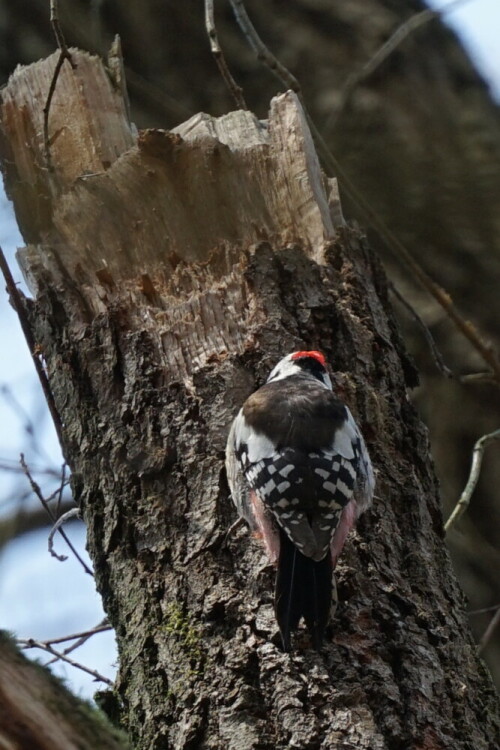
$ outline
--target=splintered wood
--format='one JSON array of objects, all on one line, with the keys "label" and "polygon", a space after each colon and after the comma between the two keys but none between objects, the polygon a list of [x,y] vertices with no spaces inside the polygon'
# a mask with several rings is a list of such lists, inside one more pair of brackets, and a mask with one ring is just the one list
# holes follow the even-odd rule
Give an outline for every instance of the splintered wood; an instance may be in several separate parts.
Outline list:
[{"label": "splintered wood", "polygon": [[102,314],[114,307],[126,308],[129,316],[152,330],[158,346],[174,370],[184,375],[212,355],[245,347],[245,333],[255,312],[247,306],[242,262],[256,244],[268,240],[277,249],[298,243],[315,262],[323,263],[325,244],[335,236],[332,215],[339,215],[330,187],[323,177],[300,103],[291,91],[272,100],[268,121],[263,122],[247,111],[234,112],[217,119],[201,113],[172,131],[145,130],[135,139],[121,95],[113,88],[100,60],[85,53],[71,51],[77,67],[63,66],[50,112],[49,125],[53,173],[44,164],[42,113],[56,58],[16,71],[3,93],[2,118],[9,149],[8,190],[15,196],[20,228],[30,245],[18,255],[32,293],[36,296],[43,268],[62,283],[61,274],[77,282],[90,314]]}]

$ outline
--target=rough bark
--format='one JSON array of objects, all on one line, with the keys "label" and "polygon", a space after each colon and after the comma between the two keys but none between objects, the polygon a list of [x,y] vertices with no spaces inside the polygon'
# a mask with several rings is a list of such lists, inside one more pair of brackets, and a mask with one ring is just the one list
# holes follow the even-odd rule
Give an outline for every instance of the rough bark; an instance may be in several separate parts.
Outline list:
[{"label": "rough bark", "polygon": [[[477,658],[443,540],[441,515],[426,432],[409,400],[407,388],[416,385],[416,372],[404,351],[388,302],[385,276],[360,232],[333,225],[326,191],[300,107],[292,94],[273,99],[267,129],[249,113],[232,114],[218,121],[200,115],[175,132],[143,131],[134,145],[119,98],[100,71],[100,62],[79,52],[75,72],[64,66],[56,93],[54,118],[51,122],[53,175],[44,170],[41,112],[55,58],[15,73],[2,97],[8,188],[13,191],[22,231],[31,243],[19,256],[35,300],[26,304],[62,420],[74,491],[88,528],[88,544],[104,606],[116,630],[120,661],[117,691],[123,704],[122,717],[138,748],[325,748],[494,750],[499,732],[498,706],[490,678]],[[340,606],[326,647],[320,655],[304,646],[291,654],[280,652],[272,608],[272,573],[258,544],[242,530],[226,540],[226,531],[234,517],[223,470],[223,451],[228,424],[241,402],[284,353],[304,346],[323,349],[333,365],[340,391],[362,425],[378,472],[377,502],[351,538],[339,567]],[[98,145],[74,152],[83,139]],[[95,108],[113,112],[109,122]],[[27,137],[16,137],[21,124]]]},{"label": "rough bark", "polygon": [[[390,227],[400,235],[416,258],[446,287],[464,310],[498,346],[498,291],[499,259],[500,133],[498,108],[452,31],[437,19],[418,29],[368,78],[357,87],[333,128],[346,78],[361,68],[398,26],[425,6],[418,0],[275,0],[253,0],[248,9],[263,39],[300,80],[311,112],[341,164]],[[64,0],[59,6],[64,31],[71,42],[104,54],[117,31],[122,37],[134,121],[143,127],[160,123],[168,128],[197,111],[225,112],[233,103],[211,57],[204,28],[202,3],[180,3],[175,0],[109,0],[90,3],[85,0]],[[451,510],[466,480],[472,447],[477,437],[498,427],[499,415],[497,390],[443,381],[413,320],[405,326],[405,335],[425,377],[418,399],[431,435],[446,516]],[[473,610],[499,602],[500,512],[496,493],[500,481],[498,461],[487,455],[471,508],[447,541]],[[3,82],[18,62],[31,62],[54,50],[54,37],[48,21],[48,3],[31,0],[16,3],[0,0],[0,69]],[[229,3],[216,3],[218,31],[230,65],[252,109],[265,117],[269,100],[281,87],[273,75],[256,61],[235,24]],[[447,322],[442,310],[419,291],[378,242],[387,269],[426,320],[450,364],[458,373],[474,372],[483,365]],[[500,686],[500,634],[490,644],[486,655]],[[483,633],[491,615],[471,618],[478,635]],[[355,206],[343,208],[355,215]]]},{"label": "rough bark", "polygon": [[125,750],[128,745],[122,733],[110,726],[105,716],[85,702],[77,699],[47,670],[23,657],[8,636],[0,630],[0,746],[6,750],[97,750]]}]

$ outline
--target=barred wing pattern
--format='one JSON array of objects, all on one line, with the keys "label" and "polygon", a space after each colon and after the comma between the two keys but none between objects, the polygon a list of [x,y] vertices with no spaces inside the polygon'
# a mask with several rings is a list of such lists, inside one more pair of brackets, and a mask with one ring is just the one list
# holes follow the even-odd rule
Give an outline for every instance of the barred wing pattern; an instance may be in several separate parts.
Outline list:
[{"label": "barred wing pattern", "polygon": [[351,498],[357,474],[357,461],[345,459],[335,453],[302,453],[294,449],[286,449],[276,452],[272,457],[263,459],[253,464],[248,462],[244,443],[236,453],[249,485],[272,513],[289,538],[304,555],[320,561],[327,553],[333,533],[338,524],[341,512]]}]

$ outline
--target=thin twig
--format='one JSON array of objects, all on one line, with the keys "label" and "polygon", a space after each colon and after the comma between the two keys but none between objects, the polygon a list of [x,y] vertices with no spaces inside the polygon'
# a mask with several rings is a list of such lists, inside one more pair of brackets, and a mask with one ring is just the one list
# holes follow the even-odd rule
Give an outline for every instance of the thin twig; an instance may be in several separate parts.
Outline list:
[{"label": "thin twig", "polygon": [[[69,480],[64,480],[64,481],[63,485],[62,482],[59,487],[55,490],[46,498],[47,502],[50,502],[60,495],[61,487],[64,487],[69,485]],[[59,510],[60,504],[59,501],[54,512],[56,518],[60,517],[59,516]]]},{"label": "thin twig", "polygon": [[482,436],[475,444],[473,451],[471,468],[468,480],[464,489],[453,511],[444,526],[445,533],[448,533],[450,529],[457,521],[466,510],[470,502],[470,500],[479,478],[484,452],[487,446],[494,441],[500,439],[500,428],[493,432]]},{"label": "thin twig", "polygon": [[468,611],[467,615],[471,616],[472,615],[477,615],[491,612],[500,609],[500,603],[497,604],[489,607],[488,607],[480,609]]},{"label": "thin twig", "polygon": [[15,283],[5,256],[0,246],[0,265],[5,281],[11,303],[18,316],[21,327],[24,335],[47,403],[62,450],[64,453],[64,442],[61,421],[48,380],[45,370],[39,356],[36,352],[36,343],[26,311],[22,296]]},{"label": "thin twig", "polygon": [[[9,459],[4,458],[0,458],[0,471],[10,471],[16,473],[20,473],[24,470],[19,466],[19,462]],[[38,474],[43,474],[55,478],[59,478],[60,476],[59,472],[52,468],[37,468],[33,471]]]},{"label": "thin twig", "polygon": [[62,562],[68,559],[66,555],[60,555],[55,552],[53,539],[56,531],[60,530],[60,527],[70,520],[77,518],[81,518],[81,516],[79,508],[72,508],[61,516],[57,518],[48,536],[48,549],[51,555]]},{"label": "thin twig", "polygon": [[454,376],[453,372],[447,367],[431,333],[428,327],[420,316],[410,303],[405,298],[394,285],[393,283],[388,280],[388,286],[390,290],[418,323],[421,328],[434,360],[437,368],[441,374],[448,378],[453,378]]},{"label": "thin twig", "polygon": [[63,32],[60,24],[59,17],[58,0],[50,0],[50,21],[56,40],[57,45],[61,51],[67,51],[67,47]]},{"label": "thin twig", "polygon": [[99,624],[87,630],[68,635],[55,638],[45,639],[39,642],[45,645],[51,645],[63,643],[73,640],[89,637],[100,632],[104,632],[112,629],[111,625],[107,622],[107,618],[104,618]]},{"label": "thin twig", "polygon": [[[258,59],[264,62],[284,84],[297,93],[301,102],[311,131],[328,170],[340,179],[345,192],[357,207],[364,221],[375,229],[398,260],[402,261],[412,272],[415,278],[446,312],[457,328],[469,341],[490,368],[496,383],[500,383],[500,362],[491,345],[483,341],[475,327],[460,314],[451,297],[444,289],[434,282],[416,261],[404,245],[390,229],[371,206],[368,201],[352,182],[330,150],[307,110],[302,97],[300,85],[297,80],[270,52],[261,40],[249,19],[242,0],[230,0],[239,24],[257,55]],[[465,0],[456,0],[456,2],[465,2]]]},{"label": "thin twig", "polygon": [[220,45],[215,25],[214,8],[214,0],[205,0],[205,22],[207,34],[209,38],[211,51],[222,77],[234,99],[237,107],[244,110],[249,110],[244,98],[243,89],[238,85],[230,72]]},{"label": "thin twig", "polygon": [[[24,472],[28,479],[34,493],[39,499],[53,523],[56,523],[56,519],[38,484],[31,475],[26,463],[24,455],[22,453],[20,462]],[[80,563],[86,573],[93,577],[93,574],[91,570],[86,564],[73,545],[62,528],[57,529],[76,558]]]},{"label": "thin twig", "polygon": [[500,608],[498,608],[495,614],[492,618],[489,624],[478,645],[477,651],[479,655],[482,653],[488,644],[492,637],[495,630],[500,623]]},{"label": "thin twig", "polygon": [[[23,505],[24,501],[28,499],[31,495],[31,489],[24,497],[20,497],[17,491],[13,498],[2,504],[2,514],[0,517],[0,552],[4,546],[30,532],[46,528],[48,521],[45,509],[40,505],[27,507]],[[62,505],[63,513],[69,508],[70,504],[74,506],[73,500],[69,501],[64,501]],[[15,505],[15,509],[7,514],[7,506]]]},{"label": "thin twig", "polygon": [[62,653],[58,652],[49,645],[43,642],[35,640],[30,638],[31,639],[17,639],[17,643],[23,647],[23,649],[34,648],[38,648],[52,655],[76,668],[81,670],[92,676],[96,681],[100,681],[110,686],[113,686],[113,682],[96,671],[89,668],[75,661]]},{"label": "thin twig", "polygon": [[72,58],[71,54],[68,49],[60,23],[58,9],[58,0],[50,0],[50,21],[55,38],[60,51],[59,57],[56,64],[43,111],[44,118],[43,123],[44,145],[47,168],[49,171],[53,171],[50,149],[49,132],[49,118],[50,110],[60,71],[65,60],[67,60],[73,70],[77,67]]},{"label": "thin twig", "polygon": [[470,373],[459,377],[459,381],[464,384],[484,384],[486,383],[494,385],[498,385],[498,381],[492,374],[489,370],[486,372]]},{"label": "thin twig", "polygon": [[233,11],[237,22],[250,45],[256,53],[257,59],[265,64],[277,77],[281,81],[290,89],[299,95],[301,95],[302,90],[299,82],[287,68],[281,64],[279,60],[271,53],[258,34],[247,13],[243,0],[230,0]]},{"label": "thin twig", "polygon": [[413,15],[399,26],[385,42],[381,45],[367,62],[358,70],[350,74],[346,80],[340,95],[340,100],[336,112],[330,117],[325,125],[325,129],[334,127],[351,96],[360,83],[374,73],[387,58],[403,43],[405,39],[425,24],[450,12],[459,6],[471,0],[454,0],[440,10],[427,9]]},{"label": "thin twig", "polygon": [[[66,642],[67,640],[76,639],[74,643],[67,647],[61,652],[64,656],[78,649],[92,637],[99,633],[113,630],[106,617],[98,625],[91,629],[75,635],[63,637],[58,639],[51,639],[42,642],[52,644]],[[47,666],[57,662],[58,658],[55,657],[47,662]]]}]

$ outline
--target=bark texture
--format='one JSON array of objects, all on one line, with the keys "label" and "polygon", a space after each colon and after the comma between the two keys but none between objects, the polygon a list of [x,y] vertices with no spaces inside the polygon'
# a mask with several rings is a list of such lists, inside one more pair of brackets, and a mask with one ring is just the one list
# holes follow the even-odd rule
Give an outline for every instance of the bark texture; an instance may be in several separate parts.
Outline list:
[{"label": "bark texture", "polygon": [[[291,93],[272,100],[267,128],[249,113],[232,114],[217,121],[202,115],[172,131],[142,131],[135,144],[121,101],[94,58],[75,52],[76,71],[65,65],[57,89],[51,126],[53,174],[44,168],[41,111],[56,57],[15,73],[2,97],[8,187],[14,192],[22,231],[31,243],[19,256],[35,300],[26,303],[62,421],[75,495],[87,524],[88,544],[104,606],[116,630],[121,661],[117,692],[123,704],[122,717],[137,748],[323,748],[495,750],[500,729],[498,705],[490,678],[477,658],[443,540],[441,514],[426,432],[407,396],[417,376],[403,348],[388,302],[385,276],[360,232],[336,225],[328,204],[336,205],[335,186],[323,179],[300,106]],[[333,365],[340,392],[362,426],[378,473],[377,501],[348,544],[339,566],[340,606],[326,647],[320,655],[304,646],[291,654],[282,654],[272,611],[272,577],[260,546],[242,530],[226,539],[226,531],[234,517],[223,470],[223,451],[229,422],[248,393],[262,383],[272,365],[286,352],[305,347],[321,348]],[[87,115],[74,120],[75,107]]]},{"label": "bark texture", "polygon": [[[359,71],[399,26],[426,6],[419,0],[253,0],[247,8],[261,36],[300,80],[311,112],[338,160],[383,219],[405,242],[415,257],[449,290],[459,305],[498,347],[500,338],[497,279],[500,272],[498,208],[500,196],[500,141],[499,110],[452,31],[437,18],[410,34],[375,72],[359,84],[345,102],[343,92],[348,76]],[[204,27],[202,3],[180,3],[175,0],[99,0],[66,0],[59,4],[62,26],[70,43],[105,54],[115,34],[121,34],[134,121],[140,126],[172,126],[201,109],[220,114],[232,107],[232,100],[211,57]],[[498,427],[500,415],[497,389],[442,380],[418,328],[402,311],[406,337],[425,377],[418,404],[429,427],[445,512],[448,516],[466,481],[473,444],[478,437]],[[480,481],[468,513],[447,540],[472,610],[497,604],[500,599],[500,507],[497,501],[500,469],[492,448],[485,459]],[[4,82],[17,64],[35,61],[55,49],[47,2],[0,0],[0,74]],[[264,118],[270,98],[282,87],[269,70],[258,63],[238,29],[228,3],[216,3],[216,18],[220,39],[230,65],[252,109]],[[459,374],[480,370],[483,364],[450,325],[441,309],[420,292],[375,237],[370,237],[390,273],[429,325],[450,366]],[[500,686],[500,632],[485,654]],[[483,634],[491,615],[487,613],[470,619],[477,635]],[[343,206],[350,216],[356,216],[356,206]]]}]

